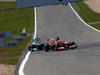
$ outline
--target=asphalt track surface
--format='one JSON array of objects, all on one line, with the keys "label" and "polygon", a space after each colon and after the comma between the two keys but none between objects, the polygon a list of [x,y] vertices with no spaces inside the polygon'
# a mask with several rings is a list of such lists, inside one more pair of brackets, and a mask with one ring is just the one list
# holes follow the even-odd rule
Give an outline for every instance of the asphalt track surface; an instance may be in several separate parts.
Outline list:
[{"label": "asphalt track surface", "polygon": [[41,39],[45,40],[48,38],[52,38],[58,36],[63,40],[70,41],[75,41],[79,46],[77,49],[73,50],[62,51],[56,52],[35,52],[31,53],[30,57],[25,66],[24,71],[25,75],[100,75],[100,33],[90,28],[80,21],[69,6],[70,5],[65,6],[61,5],[51,5],[53,6],[49,6],[41,7],[37,8],[37,36],[43,38]]}]

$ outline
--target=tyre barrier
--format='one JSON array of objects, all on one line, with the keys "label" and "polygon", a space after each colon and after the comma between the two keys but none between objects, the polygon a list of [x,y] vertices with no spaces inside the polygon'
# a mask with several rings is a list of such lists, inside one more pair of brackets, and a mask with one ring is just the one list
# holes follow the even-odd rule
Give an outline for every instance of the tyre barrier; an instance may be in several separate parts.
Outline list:
[{"label": "tyre barrier", "polygon": [[11,41],[7,42],[7,48],[12,48],[16,46],[17,44],[17,42],[15,41]]},{"label": "tyre barrier", "polygon": [[4,40],[2,39],[0,39],[0,48],[3,48],[4,46]]},{"label": "tyre barrier", "polygon": [[0,48],[12,48],[16,46],[18,45],[16,44],[18,44],[25,39],[23,38],[27,36],[27,33],[21,33],[16,36],[18,36],[15,40],[7,41],[5,44],[5,40],[4,42],[5,38],[13,36],[12,35],[12,33],[10,32],[0,32]]},{"label": "tyre barrier", "polygon": [[19,35],[20,37],[24,37],[27,36],[27,33],[20,33]]},{"label": "tyre barrier", "polygon": [[10,32],[0,32],[0,38],[5,38],[11,36],[13,34]]},{"label": "tyre barrier", "polygon": [[16,39],[16,42],[19,43],[25,39],[22,37],[20,37]]}]

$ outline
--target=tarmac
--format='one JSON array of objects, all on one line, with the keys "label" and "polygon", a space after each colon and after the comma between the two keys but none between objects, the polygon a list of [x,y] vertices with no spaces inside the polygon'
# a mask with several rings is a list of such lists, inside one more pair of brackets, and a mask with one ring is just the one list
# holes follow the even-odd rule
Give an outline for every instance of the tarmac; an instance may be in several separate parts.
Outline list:
[{"label": "tarmac", "polygon": [[44,41],[48,38],[53,38],[57,36],[61,38],[62,40],[69,41],[74,41],[78,44],[78,48],[73,50],[62,51],[52,52],[47,52],[47,53],[42,51],[38,52],[32,52],[25,66],[24,71],[25,75],[100,75],[100,33],[94,30],[87,26],[83,23],[80,20],[75,14],[69,6],[70,5],[63,6],[65,5],[50,5],[52,6],[47,6],[35,8],[37,9],[37,37],[39,37]]}]

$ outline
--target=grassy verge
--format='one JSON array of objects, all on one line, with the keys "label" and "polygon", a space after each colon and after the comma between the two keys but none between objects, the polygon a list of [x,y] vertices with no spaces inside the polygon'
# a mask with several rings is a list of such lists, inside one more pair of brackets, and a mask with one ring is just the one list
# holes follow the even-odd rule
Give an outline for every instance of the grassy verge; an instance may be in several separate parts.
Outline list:
[{"label": "grassy verge", "polygon": [[16,8],[16,2],[12,1],[7,1],[9,2],[5,1],[0,1],[0,8]]},{"label": "grassy verge", "polygon": [[[33,23],[34,25],[33,19],[34,15],[33,17],[33,9],[31,8],[27,8],[19,9],[11,8],[15,6],[15,4],[14,6],[12,2],[9,3],[9,1],[5,7],[0,1],[0,8],[2,8],[1,7],[5,9],[1,9],[0,10],[0,14],[3,14],[1,15],[0,16],[0,32],[11,32],[15,35],[20,34],[18,33],[22,32],[23,28],[26,28],[26,32],[28,33],[32,33],[34,31],[34,27]],[[11,48],[0,48],[0,64],[17,64],[19,57],[22,52],[26,47],[27,43],[30,41],[31,37],[29,36],[28,36],[24,38],[26,40],[23,40],[19,45],[18,43],[17,47]],[[6,41],[9,40],[13,40],[16,38],[7,38]],[[9,8],[7,9],[4,8],[6,7],[9,6]]]},{"label": "grassy verge", "polygon": [[92,24],[92,26],[99,30],[100,30],[100,24]]},{"label": "grassy verge", "polygon": [[[93,22],[100,22],[100,14],[93,11],[89,8],[87,4],[86,5],[83,1],[81,2],[74,3],[72,4],[73,6],[82,18],[84,21],[88,23]],[[100,30],[100,25],[96,24],[92,24],[90,25]]]},{"label": "grassy verge", "polygon": [[25,49],[28,42],[29,40],[30,42],[31,37],[26,37],[24,41],[20,43],[17,47],[11,48],[1,48],[0,51],[0,63],[3,64],[17,64],[19,57],[20,56],[22,51]]},{"label": "grassy verge", "polygon": [[25,8],[23,9],[2,9],[0,10],[0,14],[3,14],[1,15],[0,16],[0,32],[8,32],[8,31],[13,33],[16,34],[20,33],[23,29],[25,27],[27,32],[29,32],[29,33],[33,31],[33,27],[35,27],[31,25],[33,25],[33,15],[32,11],[34,11],[30,8]]}]

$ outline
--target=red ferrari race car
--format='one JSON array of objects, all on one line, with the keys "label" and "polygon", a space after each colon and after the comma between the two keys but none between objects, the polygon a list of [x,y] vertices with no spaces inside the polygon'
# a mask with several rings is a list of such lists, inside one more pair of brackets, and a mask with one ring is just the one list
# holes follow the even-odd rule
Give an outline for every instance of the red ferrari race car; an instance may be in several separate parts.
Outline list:
[{"label": "red ferrari race car", "polygon": [[45,51],[53,50],[54,51],[60,51],[64,50],[73,49],[77,48],[77,46],[75,42],[69,42],[60,40],[57,36],[57,38],[49,40],[48,38],[46,45],[45,46]]}]

